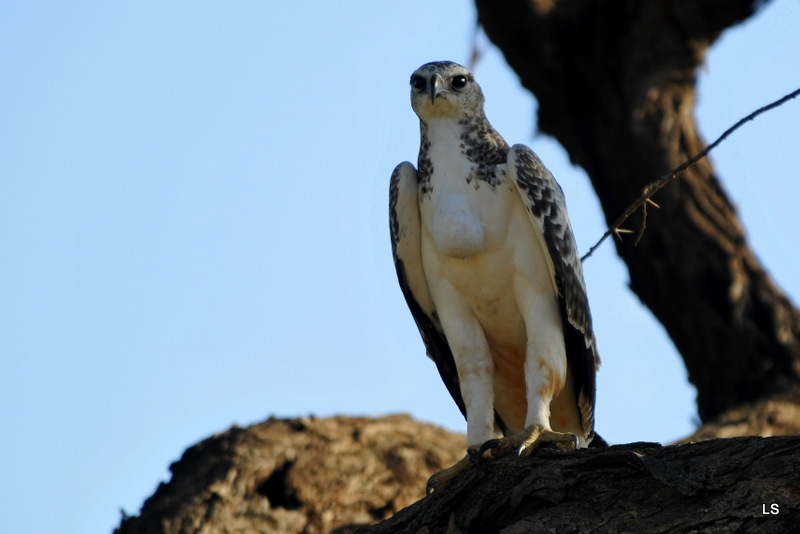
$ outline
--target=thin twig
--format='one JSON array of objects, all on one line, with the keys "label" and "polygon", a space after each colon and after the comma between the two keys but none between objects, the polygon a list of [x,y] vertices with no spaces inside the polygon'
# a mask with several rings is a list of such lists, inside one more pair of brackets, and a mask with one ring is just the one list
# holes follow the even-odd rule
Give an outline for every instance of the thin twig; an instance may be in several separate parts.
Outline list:
[{"label": "thin twig", "polygon": [[[618,233],[619,226],[641,207],[650,200],[652,196],[660,190],[685,170],[704,157],[731,134],[745,123],[754,119],[759,115],[784,103],[800,95],[800,88],[784,97],[760,108],[740,120],[724,132],[721,136],[699,153],[691,158],[669,173],[648,185],[641,196],[618,218],[614,222],[598,241],[582,256],[581,261],[586,261],[608,236]],[[641,232],[636,241],[641,238]]]}]

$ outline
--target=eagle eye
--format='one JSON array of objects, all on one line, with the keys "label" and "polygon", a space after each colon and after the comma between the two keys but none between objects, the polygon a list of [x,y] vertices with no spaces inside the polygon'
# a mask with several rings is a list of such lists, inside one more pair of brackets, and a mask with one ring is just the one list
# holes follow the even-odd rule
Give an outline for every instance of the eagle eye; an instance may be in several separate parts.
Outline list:
[{"label": "eagle eye", "polygon": [[452,86],[457,89],[459,89],[464,88],[467,84],[467,80],[466,76],[462,75],[458,75],[452,78]]},{"label": "eagle eye", "polygon": [[419,75],[412,75],[410,83],[413,88],[421,91],[425,89],[427,85],[425,78]]}]

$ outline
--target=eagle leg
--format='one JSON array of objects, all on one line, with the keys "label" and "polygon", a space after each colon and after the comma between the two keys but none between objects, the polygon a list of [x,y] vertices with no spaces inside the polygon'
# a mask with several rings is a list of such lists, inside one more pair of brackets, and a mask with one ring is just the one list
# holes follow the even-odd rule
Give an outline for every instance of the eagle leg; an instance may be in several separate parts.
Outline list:
[{"label": "eagle leg", "polygon": [[513,435],[499,439],[492,439],[484,443],[478,451],[477,457],[482,457],[485,452],[489,451],[492,458],[502,457],[516,450],[518,458],[526,458],[543,443],[554,443],[568,449],[577,449],[578,439],[574,434],[557,432],[547,429],[540,425],[533,424]]}]

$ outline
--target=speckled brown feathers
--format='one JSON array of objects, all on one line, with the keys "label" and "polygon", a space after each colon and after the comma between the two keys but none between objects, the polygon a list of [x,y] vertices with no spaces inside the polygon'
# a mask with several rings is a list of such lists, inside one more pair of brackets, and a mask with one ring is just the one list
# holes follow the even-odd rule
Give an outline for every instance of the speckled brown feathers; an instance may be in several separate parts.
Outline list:
[{"label": "speckled brown feathers", "polygon": [[501,181],[497,172],[497,165],[505,164],[509,147],[505,141],[492,127],[484,115],[479,116],[460,120],[459,125],[463,128],[460,147],[463,154],[476,166],[474,174],[467,178],[468,182],[474,177],[495,187]]},{"label": "speckled brown feathers", "polygon": [[420,194],[425,195],[430,193],[431,189],[431,184],[430,179],[433,173],[433,166],[429,154],[431,144],[427,134],[428,127],[426,122],[420,120],[420,131],[421,137],[417,171],[420,184]]}]

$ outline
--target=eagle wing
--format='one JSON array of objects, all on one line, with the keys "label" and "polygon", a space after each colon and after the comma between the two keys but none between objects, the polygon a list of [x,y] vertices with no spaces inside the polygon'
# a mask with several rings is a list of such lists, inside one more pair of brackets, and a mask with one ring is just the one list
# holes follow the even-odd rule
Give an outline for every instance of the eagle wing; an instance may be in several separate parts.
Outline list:
[{"label": "eagle wing", "polygon": [[466,411],[460,388],[455,361],[437,314],[424,272],[421,256],[421,227],[419,205],[419,184],[417,172],[411,163],[403,162],[393,170],[390,185],[390,226],[393,256],[399,284],[426,347],[428,356],[434,361],[441,377],[462,414],[466,417]]},{"label": "eagle wing", "polygon": [[594,434],[595,375],[600,362],[592,327],[581,262],[567,213],[563,191],[536,154],[529,148],[523,145],[514,145],[508,153],[507,166],[509,177],[517,187],[532,224],[541,229],[552,261],[553,277],[558,293],[558,301],[563,325],[567,363],[572,376],[576,402],[580,413],[582,430],[589,442]]}]

